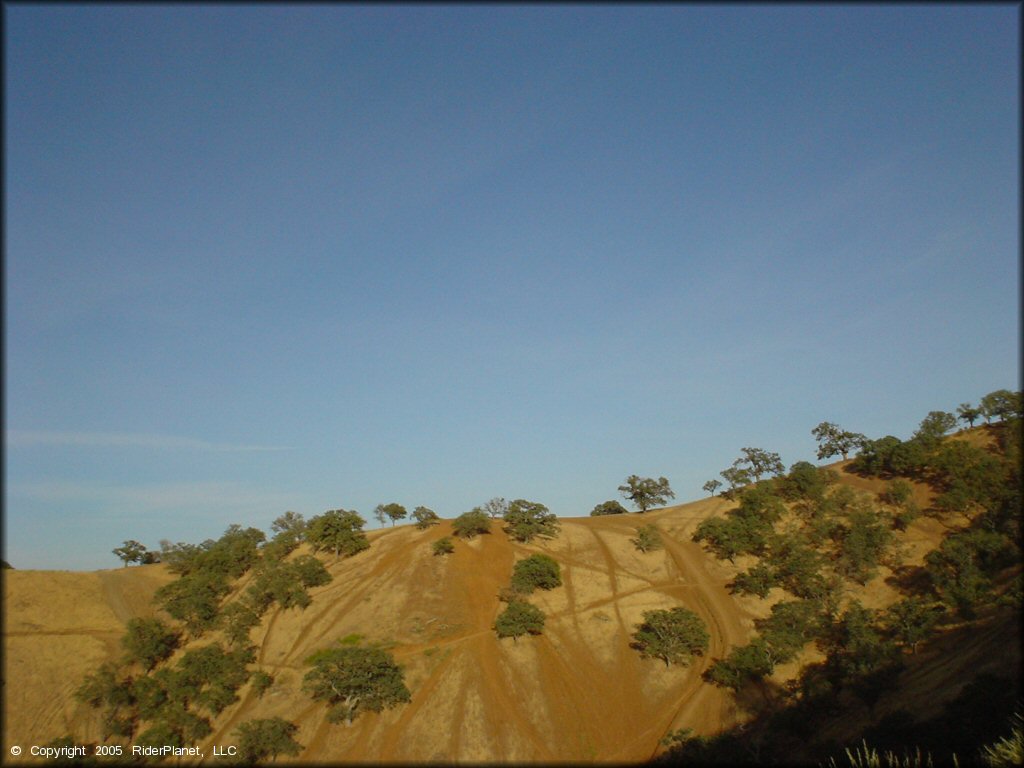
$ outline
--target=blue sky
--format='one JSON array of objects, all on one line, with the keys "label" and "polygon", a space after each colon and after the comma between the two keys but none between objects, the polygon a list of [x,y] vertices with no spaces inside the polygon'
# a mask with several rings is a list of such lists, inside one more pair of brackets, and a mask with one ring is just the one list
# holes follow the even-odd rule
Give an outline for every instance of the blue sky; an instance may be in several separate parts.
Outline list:
[{"label": "blue sky", "polygon": [[1019,6],[806,6],[194,6],[5,5],[5,558],[18,568],[116,568],[111,549],[130,537],[148,544],[216,538],[232,522],[263,528],[287,509],[310,516],[341,507],[370,516],[377,503],[425,505],[450,518],[494,496],[539,500],[560,516],[585,516],[631,474],[668,477],[680,501],[691,500],[748,445],[778,451],[787,465],[815,457],[811,428],[825,419],[870,436],[909,436],[923,416],[1019,383]]}]

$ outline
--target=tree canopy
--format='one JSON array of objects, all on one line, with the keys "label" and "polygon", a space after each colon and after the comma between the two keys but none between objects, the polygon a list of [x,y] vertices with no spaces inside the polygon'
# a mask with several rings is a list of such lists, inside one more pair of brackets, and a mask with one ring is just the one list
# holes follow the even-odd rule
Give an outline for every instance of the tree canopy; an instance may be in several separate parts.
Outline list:
[{"label": "tree canopy", "polygon": [[141,563],[147,551],[145,546],[134,540],[126,540],[121,547],[118,547],[111,551],[120,559],[124,562],[125,568],[131,563]]},{"label": "tree canopy", "polygon": [[340,509],[328,511],[311,519],[307,528],[306,537],[315,551],[333,551],[336,558],[342,555],[351,556],[368,548],[369,543],[362,529],[366,521],[356,512]]},{"label": "tree canopy", "polygon": [[672,664],[688,665],[693,656],[701,656],[708,649],[709,635],[704,622],[691,610],[681,607],[643,612],[643,621],[633,634],[634,641],[631,645],[645,657],[659,658],[665,661],[667,667]]},{"label": "tree canopy", "polygon": [[398,520],[407,518],[407,512],[405,507],[397,503],[379,504],[375,509],[374,514],[382,525],[387,519],[391,519],[392,527]]},{"label": "tree canopy", "polygon": [[326,702],[329,706],[327,718],[332,724],[344,720],[351,722],[363,711],[375,712],[410,701],[411,695],[404,682],[404,674],[391,655],[382,649],[367,647],[342,647],[319,651],[308,659],[313,668],[304,676],[303,687],[311,694],[313,699]]},{"label": "tree canopy", "polygon": [[463,538],[471,539],[478,535],[490,533],[491,525],[491,520],[489,516],[478,507],[460,515],[453,520],[452,525],[454,534]]},{"label": "tree canopy", "polygon": [[830,422],[822,422],[811,431],[818,443],[818,449],[817,456],[818,460],[823,460],[836,455],[841,455],[844,461],[848,458],[848,454],[866,438],[863,434],[847,431]]},{"label": "tree canopy", "polygon": [[522,542],[529,542],[536,536],[551,538],[557,535],[559,528],[557,517],[542,504],[521,499],[516,499],[510,503],[504,514],[505,530],[513,539]]},{"label": "tree canopy", "polygon": [[589,515],[594,516],[600,516],[618,514],[624,514],[629,512],[616,500],[610,500],[595,506]]},{"label": "tree canopy", "polygon": [[745,447],[740,450],[745,455],[734,463],[734,467],[745,464],[755,481],[759,481],[762,476],[766,474],[777,476],[784,474],[784,467],[778,453],[768,451],[758,448]]},{"label": "tree canopy", "polygon": [[493,519],[499,519],[504,517],[509,507],[509,505],[503,497],[494,497],[484,504],[481,509]]},{"label": "tree canopy", "polygon": [[254,719],[243,722],[236,728],[238,756],[243,762],[250,765],[264,761],[269,758],[273,762],[280,754],[294,756],[299,754],[302,747],[294,738],[298,730],[297,726],[279,717],[265,719]]},{"label": "tree canopy", "polygon": [[543,612],[535,606],[525,601],[519,600],[511,600],[507,607],[497,618],[495,622],[495,630],[499,638],[511,637],[515,640],[520,636],[528,633],[534,635],[541,634],[545,620]]},{"label": "tree canopy", "polygon": [[417,529],[426,529],[433,525],[439,524],[440,519],[438,515],[432,510],[423,506],[417,506],[413,511],[412,516],[416,523]]},{"label": "tree canopy", "polygon": [[511,581],[512,588],[519,594],[529,594],[536,588],[549,590],[561,585],[560,566],[553,558],[544,554],[534,554],[529,557],[519,561],[514,566]]},{"label": "tree canopy", "polygon": [[133,618],[128,621],[126,635],[121,639],[129,661],[140,663],[147,672],[153,669],[156,665],[170,656],[178,646],[180,633],[170,628],[158,618]]},{"label": "tree canopy", "polygon": [[626,499],[630,500],[642,513],[657,505],[663,505],[670,499],[675,499],[675,494],[671,489],[668,480],[664,477],[660,477],[656,480],[649,478],[642,478],[636,475],[631,475],[626,479],[625,484],[618,487],[618,489]]}]

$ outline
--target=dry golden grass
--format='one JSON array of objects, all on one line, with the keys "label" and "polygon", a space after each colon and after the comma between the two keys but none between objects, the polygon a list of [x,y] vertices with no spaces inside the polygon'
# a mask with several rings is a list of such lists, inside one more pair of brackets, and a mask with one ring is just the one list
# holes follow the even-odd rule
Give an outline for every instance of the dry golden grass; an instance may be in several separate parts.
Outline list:
[{"label": "dry golden grass", "polygon": [[[243,686],[239,700],[213,721],[214,732],[202,745],[209,761],[213,744],[232,744],[236,727],[247,719],[279,716],[298,724],[302,763],[466,761],[536,762],[643,761],[658,753],[661,736],[681,726],[709,736],[743,720],[732,695],[701,681],[702,670],[753,635],[753,618],[767,614],[767,602],[732,597],[725,586],[739,568],[713,560],[689,539],[698,522],[731,506],[725,499],[713,498],[641,514],[563,520],[558,538],[521,546],[499,530],[469,542],[457,540],[453,555],[434,557],[430,543],[452,532],[448,520],[424,532],[407,525],[370,533],[371,549],[352,558],[326,562],[334,581],[311,591],[313,603],[306,611],[272,609],[251,635],[258,648],[258,667],[274,675],[274,685],[260,698]],[[13,744],[41,743],[66,733],[96,740],[96,714],[74,702],[71,694],[86,673],[120,653],[119,638],[128,617],[149,613],[152,591],[172,578],[161,565],[91,573],[5,572],[5,751]],[[324,709],[301,691],[306,657],[353,633],[388,644],[404,670],[413,701],[380,714],[366,713],[349,726],[327,724]],[[535,552],[547,552],[561,564],[564,586],[531,598],[548,616],[542,636],[499,640],[491,627],[502,606],[496,593],[508,583],[514,561]],[[628,645],[645,609],[687,606],[703,617],[711,632],[710,653],[685,669],[642,658]],[[1006,629],[977,633],[943,665],[928,664],[928,655],[913,659],[908,673],[923,706],[981,656],[1013,663]],[[947,529],[926,517],[912,524],[904,539],[917,563]],[[641,523],[653,523],[664,537],[664,549],[641,555],[629,541]],[[857,594],[868,605],[883,605],[895,597],[882,575]],[[883,484],[841,472],[841,481],[865,491],[880,491]]]}]

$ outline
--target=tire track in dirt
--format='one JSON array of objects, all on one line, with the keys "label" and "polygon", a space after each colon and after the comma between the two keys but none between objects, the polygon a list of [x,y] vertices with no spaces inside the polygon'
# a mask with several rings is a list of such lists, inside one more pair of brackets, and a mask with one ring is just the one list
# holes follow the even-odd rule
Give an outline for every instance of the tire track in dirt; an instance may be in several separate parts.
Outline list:
[{"label": "tire track in dirt", "polygon": [[[538,731],[534,723],[523,714],[521,703],[510,696],[508,692],[509,686],[497,660],[497,654],[489,651],[483,645],[491,639],[482,636],[478,641],[479,645],[476,657],[480,663],[477,668],[480,674],[483,689],[490,693],[490,698],[496,705],[497,714],[502,717],[504,722],[514,722],[519,733],[524,735],[538,754],[532,757],[533,761],[551,762],[555,756],[547,746],[547,741]],[[503,641],[496,638],[492,641],[499,644]],[[458,725],[461,731],[461,719]]]},{"label": "tire track in dirt", "polygon": [[610,547],[603,539],[598,531],[593,528],[588,529],[593,536],[603,557],[606,564],[606,569],[612,594],[609,600],[614,607],[619,626],[623,634],[628,636],[628,631],[620,611],[618,603],[621,596],[618,588],[617,569],[617,562]]},{"label": "tire track in dirt", "polygon": [[[723,692],[704,682],[700,675],[710,666],[712,657],[724,657],[732,646],[746,643],[749,633],[740,619],[741,612],[723,585],[716,582],[698,565],[704,554],[696,544],[679,541],[664,535],[663,542],[678,571],[693,585],[692,596],[696,601],[701,613],[711,622],[709,649],[691,668],[695,674],[691,683],[685,687],[662,727],[664,733],[686,713],[691,712],[708,699],[718,698],[717,717],[712,720],[721,728],[727,728],[731,723],[730,707]],[[708,706],[704,704],[700,711],[706,721],[711,720]]]},{"label": "tire track in dirt", "polygon": [[[445,672],[453,666],[457,657],[457,653],[448,653],[438,661],[434,668],[412,694],[412,700],[403,710],[395,729],[400,732],[405,732],[409,724],[429,700],[431,694],[438,686]],[[393,758],[392,750],[385,748],[381,756],[383,762]]]},{"label": "tire track in dirt", "polygon": [[[324,622],[323,629],[315,633],[313,628],[320,624],[329,614],[344,615],[365,598],[372,590],[379,590],[383,587],[381,580],[387,581],[386,577],[393,577],[395,573],[394,564],[405,564],[409,558],[399,557],[420,543],[416,541],[400,545],[398,552],[391,551],[378,554],[368,573],[360,575],[357,580],[340,578],[349,575],[344,572],[350,564],[347,558],[334,565],[341,566],[331,573],[332,581],[316,598],[317,602],[323,601],[324,606],[322,610],[310,616],[304,623],[308,629],[299,635],[282,657],[286,659],[293,657],[301,643],[315,642],[322,639],[334,629],[334,622]],[[347,599],[339,605],[334,598],[334,593],[345,590]],[[396,532],[388,531],[374,538],[374,543]],[[360,586],[352,588],[353,581]],[[371,549],[364,554],[370,555]]]}]

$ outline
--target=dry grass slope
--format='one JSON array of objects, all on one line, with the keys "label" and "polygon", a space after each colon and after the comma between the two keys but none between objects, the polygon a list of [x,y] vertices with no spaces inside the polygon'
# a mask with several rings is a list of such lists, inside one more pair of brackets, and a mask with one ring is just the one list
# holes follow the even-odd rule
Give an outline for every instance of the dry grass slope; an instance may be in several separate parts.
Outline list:
[{"label": "dry grass slope", "polygon": [[[448,520],[423,532],[409,525],[369,533],[372,548],[352,558],[326,562],[334,581],[311,591],[313,603],[306,611],[272,609],[253,633],[259,667],[274,675],[275,683],[262,698],[243,686],[239,700],[213,721],[214,732],[202,745],[209,761],[213,744],[231,744],[234,730],[244,719],[280,716],[299,725],[300,762],[538,761],[543,762],[644,761],[658,752],[661,737],[680,726],[708,736],[737,724],[743,717],[730,694],[701,681],[702,670],[753,635],[753,619],[766,613],[764,602],[731,596],[725,586],[738,569],[714,560],[690,540],[698,522],[729,507],[729,502],[714,498],[640,514],[564,519],[557,539],[525,545],[510,541],[500,529],[467,542],[458,539],[453,555],[434,557],[430,543],[452,532]],[[161,565],[90,573],[5,571],[4,751],[17,744],[41,743],[69,732],[95,741],[98,735],[97,714],[77,704],[71,696],[84,674],[120,652],[119,639],[128,617],[149,614],[151,593],[172,578]],[[386,642],[405,671],[412,703],[377,714],[367,713],[348,726],[327,724],[323,705],[313,703],[301,690],[306,658],[314,651],[355,633],[372,642]],[[563,587],[530,597],[548,616],[542,636],[499,640],[491,627],[502,605],[496,595],[508,582],[514,561],[536,552],[548,553],[562,565]],[[642,659],[629,646],[631,633],[645,611],[682,605],[695,611],[706,621],[711,633],[710,653],[687,669]],[[918,677],[916,706],[982,658],[1012,662],[1006,628],[978,633],[952,664],[921,656],[906,674]],[[911,525],[905,540],[912,560],[936,544],[946,528],[924,517]],[[642,523],[654,523],[664,539],[664,549],[641,555],[629,540]],[[883,484],[842,473],[842,481],[873,492]],[[883,588],[865,602],[887,603]]]}]

